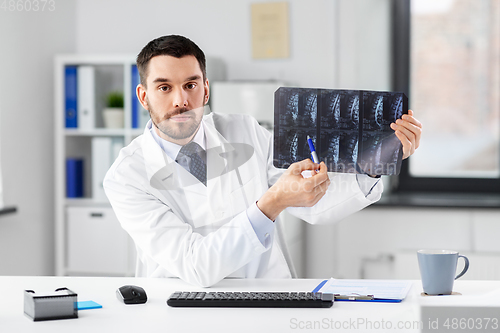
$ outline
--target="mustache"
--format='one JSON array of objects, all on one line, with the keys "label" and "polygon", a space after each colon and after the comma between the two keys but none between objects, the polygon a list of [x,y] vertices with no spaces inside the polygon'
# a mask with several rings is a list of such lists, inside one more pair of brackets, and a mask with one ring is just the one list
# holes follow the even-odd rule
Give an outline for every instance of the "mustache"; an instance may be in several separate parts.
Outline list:
[{"label": "mustache", "polygon": [[189,112],[189,111],[193,111],[192,110],[185,107],[181,107],[183,108],[177,108],[173,110],[166,115],[165,120],[166,120],[174,116]]}]

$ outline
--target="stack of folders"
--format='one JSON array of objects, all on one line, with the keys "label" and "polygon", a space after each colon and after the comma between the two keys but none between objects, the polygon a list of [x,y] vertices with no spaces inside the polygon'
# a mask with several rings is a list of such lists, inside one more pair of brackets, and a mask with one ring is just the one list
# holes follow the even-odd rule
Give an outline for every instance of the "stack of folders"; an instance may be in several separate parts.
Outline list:
[{"label": "stack of folders", "polygon": [[92,66],[66,66],[65,71],[65,128],[92,129],[95,127],[95,111],[96,99],[95,76],[95,68]]},{"label": "stack of folders", "polygon": [[125,145],[122,137],[94,137],[92,140],[92,196],[95,201],[106,201],[107,199],[103,187],[103,181],[106,174],[112,164],[118,156],[121,149]]},{"label": "stack of folders", "polygon": [[[124,145],[124,140],[120,137],[93,137],[91,145],[92,146],[91,165],[92,199],[99,201],[106,201],[107,199],[103,187],[103,181],[106,174],[112,164],[118,156],[121,149]],[[84,159],[68,157],[66,160],[66,196],[69,198],[80,198],[90,195],[84,193],[84,174]]]},{"label": "stack of folders", "polygon": [[[77,66],[65,66],[64,88],[65,90],[65,128],[75,128],[86,130],[95,128],[96,122],[96,75],[94,66],[82,65]],[[131,69],[131,122],[132,128],[144,128],[150,117],[148,111],[143,108],[138,99],[136,93],[137,86],[140,84],[140,78],[137,66],[132,64]]]}]

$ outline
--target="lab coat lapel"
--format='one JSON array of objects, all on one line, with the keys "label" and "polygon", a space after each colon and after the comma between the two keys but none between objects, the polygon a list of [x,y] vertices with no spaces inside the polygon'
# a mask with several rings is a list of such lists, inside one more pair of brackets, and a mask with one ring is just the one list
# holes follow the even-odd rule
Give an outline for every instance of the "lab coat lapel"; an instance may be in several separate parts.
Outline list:
[{"label": "lab coat lapel", "polygon": [[157,144],[150,131],[152,124],[150,120],[146,126],[143,136],[141,137],[142,143],[141,144],[144,156],[146,174],[149,181],[149,185],[155,189],[171,191],[177,190],[181,187],[175,172],[175,162],[167,156],[158,144]]},{"label": "lab coat lapel", "polygon": [[145,168],[151,186],[157,189],[171,191],[181,189],[188,193],[193,192],[206,197],[206,187],[201,183],[191,174],[188,171],[181,167],[172,159],[166,154],[156,142],[150,132],[151,126],[151,120],[147,126],[142,139],[144,140],[142,145],[144,153],[144,158],[146,162]]},{"label": "lab coat lapel", "polygon": [[211,223],[211,220],[206,218],[207,192],[206,187],[187,171],[166,154],[156,142],[148,129],[142,139],[144,140],[142,145],[144,154],[146,172],[149,178],[150,186],[159,191],[160,198],[165,201],[178,217],[196,228],[198,228]]}]

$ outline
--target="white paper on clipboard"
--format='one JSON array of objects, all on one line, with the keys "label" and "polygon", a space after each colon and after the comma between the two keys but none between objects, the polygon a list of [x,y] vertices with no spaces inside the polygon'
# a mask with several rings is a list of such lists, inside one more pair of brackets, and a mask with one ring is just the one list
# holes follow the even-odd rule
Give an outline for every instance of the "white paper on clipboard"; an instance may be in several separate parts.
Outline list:
[{"label": "white paper on clipboard", "polygon": [[318,291],[324,293],[328,293],[344,295],[356,295],[360,296],[373,295],[375,299],[402,300],[406,297],[412,285],[412,281],[404,280],[373,280],[351,279],[338,279],[330,278]]}]

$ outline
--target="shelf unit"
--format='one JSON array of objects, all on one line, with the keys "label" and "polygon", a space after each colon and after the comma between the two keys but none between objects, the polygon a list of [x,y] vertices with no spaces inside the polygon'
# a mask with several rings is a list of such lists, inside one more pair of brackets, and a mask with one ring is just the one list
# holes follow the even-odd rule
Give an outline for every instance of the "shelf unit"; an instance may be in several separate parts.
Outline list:
[{"label": "shelf unit", "polygon": [[[135,64],[135,55],[76,55],[59,55],[55,57],[55,179],[55,205],[56,275],[133,276],[135,267],[135,249],[132,241],[119,224],[107,199],[102,196],[96,198],[92,188],[93,177],[92,150],[94,138],[118,138],[124,147],[143,132],[143,128],[132,128],[132,68]],[[95,72],[95,113],[94,128],[66,128],[65,70],[67,66],[92,66]],[[104,106],[103,94],[118,90],[123,91],[124,100],[124,128],[105,128],[101,111]],[[75,198],[66,198],[66,158],[77,158],[83,159],[83,197]]]}]

